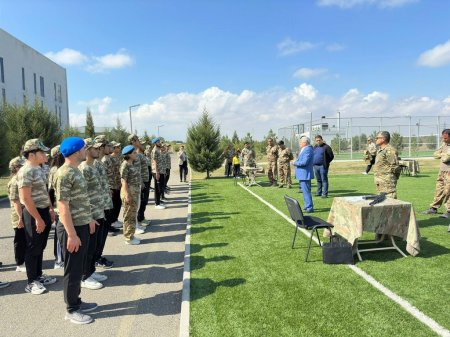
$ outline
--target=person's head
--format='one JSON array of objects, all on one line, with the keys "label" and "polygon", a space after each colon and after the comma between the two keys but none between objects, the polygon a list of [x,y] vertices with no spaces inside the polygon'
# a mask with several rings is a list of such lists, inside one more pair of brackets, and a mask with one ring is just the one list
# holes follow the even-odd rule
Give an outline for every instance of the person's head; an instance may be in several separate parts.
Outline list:
[{"label": "person's head", "polygon": [[68,137],[63,140],[60,146],[60,151],[65,159],[66,163],[72,163],[77,166],[86,158],[86,149],[85,142],[82,138],[78,137]]},{"label": "person's head", "polygon": [[450,142],[450,129],[444,129],[442,132],[442,139],[445,143],[449,144]]},{"label": "person's head", "polygon": [[160,149],[162,153],[168,152],[167,151],[167,146],[164,142],[162,145],[161,143]]},{"label": "person's head", "polygon": [[184,145],[181,145],[180,148],[183,152],[185,148]]},{"label": "person's head", "polygon": [[280,148],[284,149],[285,147],[284,141],[282,140],[281,139],[278,143],[278,146],[280,146]]},{"label": "person's head", "polygon": [[321,135],[316,135],[315,138],[315,143],[320,146],[324,143],[323,139]]},{"label": "person's head", "polygon": [[112,141],[111,143],[113,148],[112,153],[112,154],[116,155],[120,155],[121,153],[121,144],[115,141]]},{"label": "person's head", "polygon": [[367,140],[368,144],[372,143],[372,137],[367,137]]},{"label": "person's head", "polygon": [[12,175],[15,175],[18,171],[24,164],[25,162],[25,158],[21,156],[20,156],[13,158],[9,163],[9,169]]},{"label": "person's head", "polygon": [[[61,167],[64,163],[64,157],[59,150],[56,154],[52,155],[52,160],[50,166],[53,167],[57,167],[57,168]],[[58,148],[59,149],[59,145]]]},{"label": "person's head", "polygon": [[267,139],[267,142],[269,146],[273,146],[273,138],[268,137],[270,138]]},{"label": "person's head", "polygon": [[305,136],[302,136],[299,141],[300,148],[306,147],[306,146],[310,145],[310,141],[309,137]]},{"label": "person's head", "polygon": [[105,135],[99,135],[94,138],[94,142],[96,143],[99,150],[99,157],[104,157],[102,156],[106,154],[106,146],[108,142]]},{"label": "person's head", "polygon": [[153,137],[152,144],[154,144],[156,147],[161,148],[161,142],[159,137],[155,137],[154,139]]},{"label": "person's head", "polygon": [[130,145],[125,146],[122,150],[122,153],[124,160],[129,161],[134,161],[136,158],[136,150],[134,146],[130,144]]},{"label": "person's head", "polygon": [[113,151],[113,146],[109,141],[105,146],[104,154],[106,155],[110,155]]},{"label": "person's head", "polygon": [[390,133],[387,131],[381,131],[377,134],[376,139],[376,144],[380,146],[383,145],[389,144],[390,140]]},{"label": "person's head", "polygon": [[245,142],[245,145],[244,143],[245,148],[248,148],[246,149],[250,148],[250,143],[249,142]]},{"label": "person's head", "polygon": [[51,150],[44,145],[43,144],[40,139],[29,139],[24,145],[22,152],[23,155],[31,165],[40,165],[46,163],[48,160],[46,153]]},{"label": "person's head", "polygon": [[90,138],[88,138],[83,141],[85,141],[86,149],[86,158],[91,159],[91,160],[99,158],[99,150],[103,145],[99,143],[97,143]]}]

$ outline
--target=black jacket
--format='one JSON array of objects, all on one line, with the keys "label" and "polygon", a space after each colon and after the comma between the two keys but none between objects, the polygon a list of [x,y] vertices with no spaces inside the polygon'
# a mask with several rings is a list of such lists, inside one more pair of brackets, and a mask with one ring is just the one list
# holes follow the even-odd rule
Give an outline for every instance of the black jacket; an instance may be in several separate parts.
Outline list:
[{"label": "black jacket", "polygon": [[324,143],[321,145],[316,144],[314,147],[319,147],[317,146],[323,147],[324,159],[324,165],[326,169],[328,169],[332,160],[334,159],[334,155],[332,150],[330,146],[328,144]]}]

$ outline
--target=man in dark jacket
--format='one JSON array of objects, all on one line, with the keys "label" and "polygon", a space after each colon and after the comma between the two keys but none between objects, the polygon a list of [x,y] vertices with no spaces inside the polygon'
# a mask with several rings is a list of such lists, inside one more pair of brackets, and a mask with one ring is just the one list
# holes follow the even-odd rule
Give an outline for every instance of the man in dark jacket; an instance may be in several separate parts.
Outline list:
[{"label": "man in dark jacket", "polygon": [[314,154],[313,158],[314,170],[314,174],[316,178],[317,182],[317,196],[322,196],[322,198],[328,198],[328,170],[331,162],[334,158],[333,152],[330,146],[325,143],[321,135],[317,135],[315,138]]}]

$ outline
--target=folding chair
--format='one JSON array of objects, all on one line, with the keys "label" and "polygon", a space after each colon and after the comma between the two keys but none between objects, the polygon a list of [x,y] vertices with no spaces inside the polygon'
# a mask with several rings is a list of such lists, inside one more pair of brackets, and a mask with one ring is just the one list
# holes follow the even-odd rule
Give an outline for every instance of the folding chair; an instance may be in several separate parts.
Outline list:
[{"label": "folding chair", "polygon": [[[315,231],[320,247],[321,243],[318,231],[318,229],[323,228],[327,228],[330,232],[332,234],[333,225],[317,217],[308,216],[304,216],[301,208],[297,200],[286,195],[285,194],[284,198],[289,211],[290,215],[292,219],[296,224],[292,246],[293,250],[297,234],[298,228],[306,229],[311,231],[311,233],[308,244],[308,248],[306,254],[305,260],[307,263],[311,245],[312,239]],[[330,243],[331,241],[331,235],[330,237]]]}]

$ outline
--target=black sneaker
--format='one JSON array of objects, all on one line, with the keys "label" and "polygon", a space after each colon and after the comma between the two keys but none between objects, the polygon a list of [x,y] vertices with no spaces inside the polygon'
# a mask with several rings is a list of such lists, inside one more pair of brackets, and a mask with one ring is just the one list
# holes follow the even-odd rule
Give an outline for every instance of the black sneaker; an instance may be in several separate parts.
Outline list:
[{"label": "black sneaker", "polygon": [[450,218],[450,212],[446,211],[446,212],[439,216],[442,218],[446,218],[446,219]]},{"label": "black sneaker", "polygon": [[112,226],[108,229],[108,235],[111,236],[117,236],[115,235],[119,234],[120,230],[119,229]]},{"label": "black sneaker", "polygon": [[91,303],[81,302],[79,309],[83,313],[92,311],[96,309],[97,309],[98,306],[97,303]]},{"label": "black sneaker", "polygon": [[437,210],[436,208],[430,207],[429,209],[421,213],[424,214],[437,214]]},{"label": "black sneaker", "polygon": [[43,285],[45,286],[53,284],[57,282],[57,281],[56,277],[49,276],[45,274],[43,274],[35,281],[38,281]]},{"label": "black sneaker", "polygon": [[95,266],[99,268],[108,269],[112,268],[113,264],[114,263],[103,258],[100,258],[95,264]]},{"label": "black sneaker", "polygon": [[101,257],[101,261],[107,266],[110,268],[114,265],[114,262],[104,257]]}]

